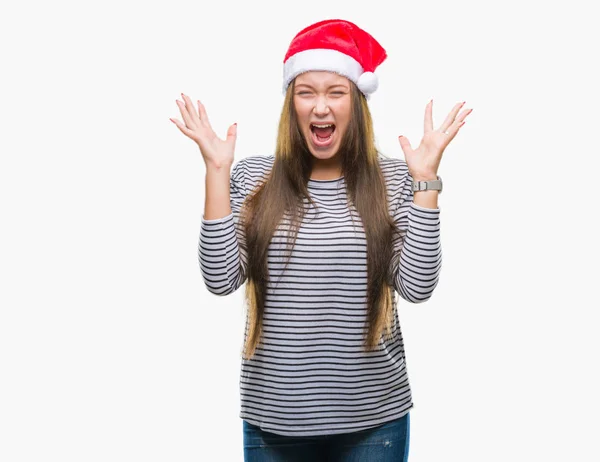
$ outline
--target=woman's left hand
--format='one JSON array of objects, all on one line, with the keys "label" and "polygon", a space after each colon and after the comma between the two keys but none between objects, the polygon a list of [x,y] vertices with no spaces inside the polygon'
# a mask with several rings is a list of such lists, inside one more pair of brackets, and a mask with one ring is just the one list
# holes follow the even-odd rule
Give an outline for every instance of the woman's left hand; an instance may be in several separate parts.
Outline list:
[{"label": "woman's left hand", "polygon": [[458,114],[464,103],[457,103],[448,115],[441,127],[435,130],[433,129],[432,108],[432,100],[426,105],[424,124],[424,135],[418,148],[413,150],[408,139],[401,135],[399,139],[409,171],[415,181],[436,179],[439,166],[443,152],[450,142],[456,135],[464,123],[464,119],[471,113],[472,109],[466,110]]}]

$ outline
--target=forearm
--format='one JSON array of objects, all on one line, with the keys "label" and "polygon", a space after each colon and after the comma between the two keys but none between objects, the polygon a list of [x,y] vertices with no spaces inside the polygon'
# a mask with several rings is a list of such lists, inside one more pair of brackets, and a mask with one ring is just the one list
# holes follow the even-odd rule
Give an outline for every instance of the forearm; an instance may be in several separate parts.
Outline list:
[{"label": "forearm", "polygon": [[227,165],[219,167],[210,165],[206,165],[205,192],[205,196],[204,219],[209,220],[217,219],[225,217],[232,213],[230,201],[230,185],[231,165]]},{"label": "forearm", "polygon": [[420,303],[429,299],[438,283],[442,259],[440,232],[440,209],[425,207],[418,209],[419,205],[414,202],[412,204],[408,203],[408,212],[407,219],[409,226],[403,240],[399,239],[395,246],[400,256],[400,261],[395,274],[395,287],[398,293],[406,300],[413,303]]},{"label": "forearm", "polygon": [[413,191],[413,201],[415,204],[425,208],[429,208],[434,209],[438,208],[438,201],[439,191],[435,190],[426,190],[422,191]]},{"label": "forearm", "polygon": [[245,253],[243,232],[236,224],[236,217],[233,215],[227,218],[215,219],[208,221],[203,218],[201,229],[198,250],[198,256],[201,270],[207,289],[217,295],[227,295],[236,291],[245,281],[246,275],[247,258]]},{"label": "forearm", "polygon": [[239,222],[240,209],[246,195],[243,162],[239,162],[232,172],[231,165],[220,168],[212,166],[207,166],[206,177],[206,190],[205,211],[201,221],[201,228],[198,251],[198,255],[201,269],[208,290],[217,295],[225,295],[235,292],[246,280],[247,262],[246,246],[243,226]]}]

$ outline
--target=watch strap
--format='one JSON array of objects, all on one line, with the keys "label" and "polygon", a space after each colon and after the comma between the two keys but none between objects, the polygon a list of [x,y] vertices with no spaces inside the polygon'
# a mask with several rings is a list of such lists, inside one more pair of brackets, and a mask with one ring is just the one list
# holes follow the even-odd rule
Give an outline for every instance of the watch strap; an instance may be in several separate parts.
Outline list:
[{"label": "watch strap", "polygon": [[436,180],[412,181],[412,191],[436,190],[441,193],[443,188],[442,178],[438,175]]}]

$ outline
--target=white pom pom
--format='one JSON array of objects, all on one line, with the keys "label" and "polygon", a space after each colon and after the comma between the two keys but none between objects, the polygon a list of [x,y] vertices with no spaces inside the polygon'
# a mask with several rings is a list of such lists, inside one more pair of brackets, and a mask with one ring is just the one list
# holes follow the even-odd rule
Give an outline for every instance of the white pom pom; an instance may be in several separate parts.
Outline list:
[{"label": "white pom pom", "polygon": [[364,93],[368,95],[374,92],[378,87],[378,77],[372,72],[364,72],[359,78],[357,84],[358,88]]}]

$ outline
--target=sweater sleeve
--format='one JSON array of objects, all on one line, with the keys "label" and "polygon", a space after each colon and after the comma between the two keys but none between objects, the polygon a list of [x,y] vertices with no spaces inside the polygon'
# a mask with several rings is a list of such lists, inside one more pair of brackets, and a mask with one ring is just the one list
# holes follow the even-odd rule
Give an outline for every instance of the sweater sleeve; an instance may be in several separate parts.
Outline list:
[{"label": "sweater sleeve", "polygon": [[245,159],[241,159],[233,166],[230,177],[230,201],[232,213],[222,218],[206,220],[202,214],[198,251],[198,256],[201,272],[207,289],[213,294],[223,296],[233,293],[245,282],[247,274],[247,250],[244,230],[239,221],[241,207],[248,192],[246,178]]},{"label": "sweater sleeve", "polygon": [[401,233],[394,233],[393,242],[394,253],[392,261],[393,286],[402,298],[412,303],[422,303],[431,297],[434,289],[438,283],[442,264],[442,255],[440,235],[440,208],[426,208],[415,204],[412,189],[412,177],[406,170],[401,173],[403,177],[399,194],[396,200],[396,206],[392,216]]}]

